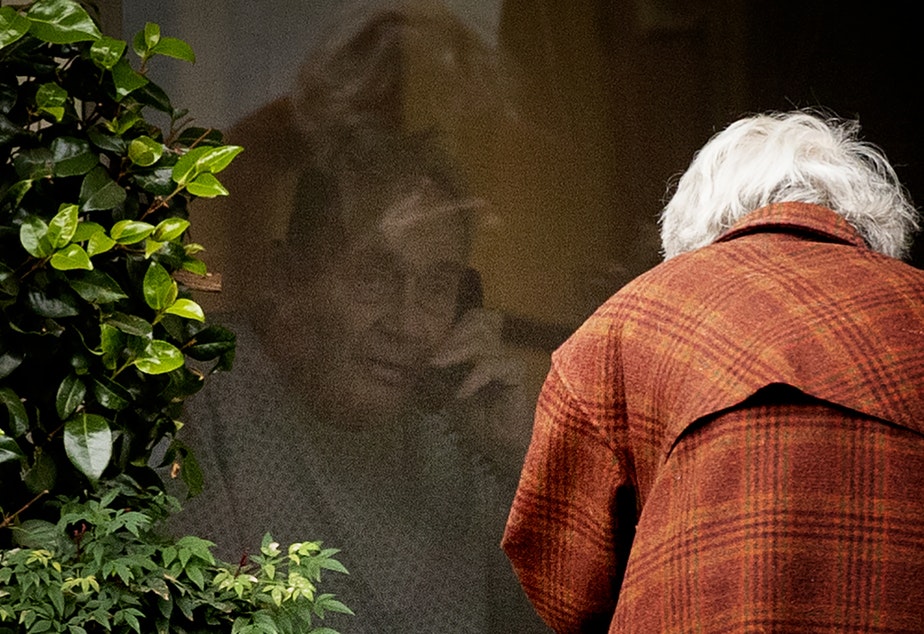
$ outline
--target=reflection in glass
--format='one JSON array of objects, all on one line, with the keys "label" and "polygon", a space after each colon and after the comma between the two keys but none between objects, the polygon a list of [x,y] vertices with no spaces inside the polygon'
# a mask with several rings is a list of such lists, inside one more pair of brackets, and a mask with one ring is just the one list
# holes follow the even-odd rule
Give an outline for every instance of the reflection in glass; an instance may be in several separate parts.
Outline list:
[{"label": "reflection in glass", "polygon": [[205,474],[206,492],[187,503],[179,528],[211,537],[228,560],[255,551],[266,530],[281,542],[317,538],[338,549],[351,575],[326,586],[358,613],[356,617],[331,623],[347,632],[445,632],[544,631],[525,600],[498,546],[522,449],[509,439],[529,428],[531,416],[523,390],[522,367],[502,344],[502,316],[484,307],[482,281],[470,258],[486,202],[471,192],[465,172],[447,149],[447,130],[438,117],[410,116],[409,75],[439,78],[441,116],[498,116],[498,70],[491,52],[451,15],[425,3],[381,10],[341,27],[306,60],[293,94],[267,103],[232,127],[230,140],[247,148],[222,179],[234,194],[201,214],[209,234],[198,239],[219,246],[225,289],[213,312],[238,333],[238,358],[233,372],[217,377],[189,406],[186,440],[195,448]]}]

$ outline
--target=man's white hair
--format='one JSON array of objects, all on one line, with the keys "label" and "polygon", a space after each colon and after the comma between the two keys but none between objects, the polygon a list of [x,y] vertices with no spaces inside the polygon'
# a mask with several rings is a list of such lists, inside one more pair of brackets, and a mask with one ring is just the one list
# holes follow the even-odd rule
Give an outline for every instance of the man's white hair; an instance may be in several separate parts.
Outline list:
[{"label": "man's white hair", "polygon": [[879,149],[860,140],[858,123],[801,111],[762,114],[738,120],[716,135],[697,153],[688,169],[678,181],[676,190],[661,214],[661,237],[665,259],[708,245],[748,213],[769,204],[783,202],[805,202],[826,206],[844,217],[863,237],[871,249],[895,258],[906,258],[918,223],[917,212],[889,162]]}]

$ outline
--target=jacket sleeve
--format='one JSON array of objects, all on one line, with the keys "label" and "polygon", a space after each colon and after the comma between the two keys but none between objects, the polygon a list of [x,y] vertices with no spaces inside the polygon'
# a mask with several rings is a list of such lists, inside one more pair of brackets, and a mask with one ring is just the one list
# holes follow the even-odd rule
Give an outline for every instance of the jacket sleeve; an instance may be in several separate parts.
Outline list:
[{"label": "jacket sleeve", "polygon": [[531,441],[502,543],[527,596],[543,620],[559,634],[607,632],[614,611],[628,550],[634,531],[634,496],[631,496],[629,518],[617,507],[626,505],[625,491],[631,487],[630,470],[618,440],[625,409],[620,398],[618,362],[606,349],[606,337],[583,337],[580,331],[553,355],[552,367],[539,397]]}]

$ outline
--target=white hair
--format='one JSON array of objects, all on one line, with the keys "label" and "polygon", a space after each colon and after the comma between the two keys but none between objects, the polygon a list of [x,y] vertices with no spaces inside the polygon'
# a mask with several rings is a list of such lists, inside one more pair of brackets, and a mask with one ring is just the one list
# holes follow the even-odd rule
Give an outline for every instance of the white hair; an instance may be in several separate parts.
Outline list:
[{"label": "white hair", "polygon": [[918,215],[898,177],[881,150],[860,140],[858,123],[799,110],[791,112],[762,114],[738,120],[712,138],[695,156],[661,215],[662,246],[665,259],[708,245],[749,212],[773,203],[788,202],[814,203],[827,207],[844,217],[862,236],[871,249],[895,258],[907,257],[914,231],[918,228]]}]

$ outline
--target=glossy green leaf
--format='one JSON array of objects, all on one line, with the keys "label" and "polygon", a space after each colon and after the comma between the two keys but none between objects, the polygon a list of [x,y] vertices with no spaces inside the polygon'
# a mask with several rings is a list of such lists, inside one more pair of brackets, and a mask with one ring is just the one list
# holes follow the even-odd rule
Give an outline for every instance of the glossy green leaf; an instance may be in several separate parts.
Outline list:
[{"label": "glossy green leaf", "polygon": [[120,244],[135,244],[147,238],[154,230],[154,226],[148,223],[142,221],[128,220],[123,220],[114,224],[110,232],[110,237]]},{"label": "glossy green leaf", "polygon": [[0,379],[6,378],[8,376],[20,366],[23,360],[22,354],[14,351],[7,350],[0,352]]},{"label": "glossy green leaf", "polygon": [[0,8],[0,49],[16,41],[28,32],[31,24],[28,19],[21,15],[11,7],[5,6]]},{"label": "glossy green leaf", "polygon": [[[88,129],[87,133],[88,137],[93,144],[100,149],[121,155],[126,152],[127,142],[121,136],[113,134],[107,134],[102,125],[97,125]],[[110,126],[106,125],[107,129]]]},{"label": "glossy green leaf", "polygon": [[177,116],[170,99],[166,92],[158,85],[154,82],[150,81],[132,93],[133,99],[145,106],[149,106],[161,112],[167,113],[173,120],[178,120],[182,117]]},{"label": "glossy green leaf", "polygon": [[125,41],[106,36],[102,36],[101,38],[93,43],[90,50],[90,55],[93,62],[99,67],[107,70],[111,70],[123,55],[127,45]]},{"label": "glossy green leaf", "polygon": [[147,136],[143,135],[131,141],[128,152],[129,158],[134,164],[144,167],[150,166],[157,162],[162,156],[164,149],[162,144]]},{"label": "glossy green leaf", "polygon": [[20,230],[20,242],[26,251],[35,258],[43,259],[48,257],[54,252],[54,248],[48,237],[48,225],[40,218],[36,216],[28,216],[22,223]]},{"label": "glossy green leaf", "polygon": [[208,361],[235,350],[236,336],[233,331],[217,325],[213,325],[203,329],[194,335],[190,341],[185,344],[184,348],[191,358],[201,361]]},{"label": "glossy green leaf", "polygon": [[82,211],[106,210],[114,208],[122,204],[127,198],[125,189],[113,180],[102,166],[90,171],[83,179],[78,200]]},{"label": "glossy green leaf", "polygon": [[93,266],[89,256],[85,249],[81,246],[77,244],[70,244],[52,255],[50,262],[51,266],[55,269],[64,271],[71,270],[92,270]]},{"label": "glossy green leaf", "polygon": [[6,408],[8,424],[7,428],[10,434],[14,437],[19,437],[25,434],[29,428],[29,419],[25,408],[19,396],[10,388],[0,388],[0,403]]},{"label": "glossy green leaf", "polygon": [[138,370],[146,374],[155,375],[170,372],[184,365],[185,359],[182,352],[170,343],[159,340],[152,340],[145,350],[143,355],[136,359],[134,363]]},{"label": "glossy green leaf", "polygon": [[113,381],[101,377],[100,379],[95,379],[93,385],[93,394],[99,404],[104,407],[111,410],[118,411],[124,409],[130,405],[132,400],[131,394],[124,388]]},{"label": "glossy green leaf", "polygon": [[113,240],[101,230],[90,237],[87,247],[87,252],[90,257],[109,251],[116,245],[116,242]]},{"label": "glossy green leaf", "polygon": [[40,111],[50,114],[55,120],[60,122],[64,114],[64,104],[67,102],[68,94],[62,87],[54,83],[46,83],[40,86],[36,94],[36,105]]},{"label": "glossy green leaf", "polygon": [[114,326],[103,322],[100,326],[100,349],[102,353],[102,360],[105,367],[110,370],[115,370],[125,345],[126,335]]},{"label": "glossy green leaf", "polygon": [[26,179],[17,182],[4,191],[0,197],[0,201],[9,201],[12,207],[16,207],[19,206],[26,193],[32,188],[34,181],[31,179]]},{"label": "glossy green leaf", "polygon": [[0,464],[8,462],[21,462],[25,460],[25,456],[16,440],[10,436],[0,435]]},{"label": "glossy green leaf", "polygon": [[51,149],[54,163],[53,175],[60,177],[76,176],[85,174],[98,165],[99,159],[97,155],[91,148],[89,142],[71,137],[56,137],[51,145]]},{"label": "glossy green leaf", "polygon": [[18,278],[14,271],[5,264],[0,261],[0,294],[14,297],[18,294],[19,288],[19,283]]},{"label": "glossy green leaf", "polygon": [[40,316],[52,319],[75,316],[81,313],[77,305],[77,301],[74,296],[60,292],[49,294],[43,290],[33,289],[27,293],[26,301],[31,310]]},{"label": "glossy green leaf", "polygon": [[110,276],[98,270],[93,270],[79,275],[70,280],[71,287],[85,300],[96,305],[113,303],[128,297],[116,281]]},{"label": "glossy green leaf", "polygon": [[55,404],[57,414],[61,420],[66,420],[72,415],[83,402],[87,390],[85,384],[75,373],[70,373],[60,384],[57,392]]},{"label": "glossy green leaf", "polygon": [[158,43],[151,47],[151,53],[162,55],[194,63],[195,61],[195,55],[191,47],[183,40],[173,37],[162,37]]},{"label": "glossy green leaf", "polygon": [[190,225],[190,221],[180,218],[172,217],[162,221],[157,225],[153,234],[154,239],[162,242],[175,240],[180,238]]},{"label": "glossy green leaf", "polygon": [[66,452],[72,464],[82,473],[93,482],[98,481],[109,462],[112,454],[112,434],[107,420],[101,416],[91,414],[81,413],[68,421],[64,428],[64,444]]},{"label": "glossy green leaf", "polygon": [[141,337],[150,337],[153,331],[153,327],[151,323],[140,317],[119,312],[116,312],[104,320],[104,324],[116,329],[121,332],[130,335]]},{"label": "glossy green leaf", "polygon": [[228,191],[212,173],[203,173],[187,184],[187,190],[193,195],[204,198],[212,198],[218,196],[228,195]]},{"label": "glossy green leaf", "polygon": [[47,237],[53,249],[58,249],[70,243],[76,233],[78,222],[78,209],[77,205],[67,204],[62,204],[56,214],[48,224]]},{"label": "glossy green leaf", "polygon": [[52,490],[57,478],[57,467],[53,458],[39,448],[36,448],[35,457],[32,465],[25,471],[23,479],[28,489],[34,493],[39,493],[45,491]]},{"label": "glossy green leaf", "polygon": [[136,55],[145,59],[148,55],[148,47],[145,38],[144,30],[141,30],[136,33],[132,39],[132,48]]},{"label": "glossy green leaf", "polygon": [[178,290],[178,285],[167,270],[157,262],[151,262],[143,281],[143,294],[146,304],[156,311],[163,311],[172,305],[177,300]]},{"label": "glossy green leaf", "polygon": [[98,28],[89,15],[78,3],[68,0],[39,0],[31,6],[26,15],[31,22],[30,34],[41,40],[56,44],[65,44],[83,41],[97,40],[101,35]]},{"label": "glossy green leaf", "polygon": [[24,151],[19,153],[14,160],[14,168],[18,176],[24,180],[38,181],[53,176],[54,162],[53,155],[49,149],[43,147]]},{"label": "glossy green leaf", "polygon": [[116,90],[117,99],[120,100],[135,90],[145,85],[148,81],[145,77],[134,70],[131,65],[124,56],[112,69],[112,75]]},{"label": "glossy green leaf", "polygon": [[177,188],[172,178],[172,166],[160,166],[144,170],[140,170],[129,175],[136,184],[146,191],[158,196],[167,197]]},{"label": "glossy green leaf", "polygon": [[164,312],[186,318],[201,322],[205,321],[204,311],[199,304],[189,299],[182,298],[177,300],[168,308]]}]

